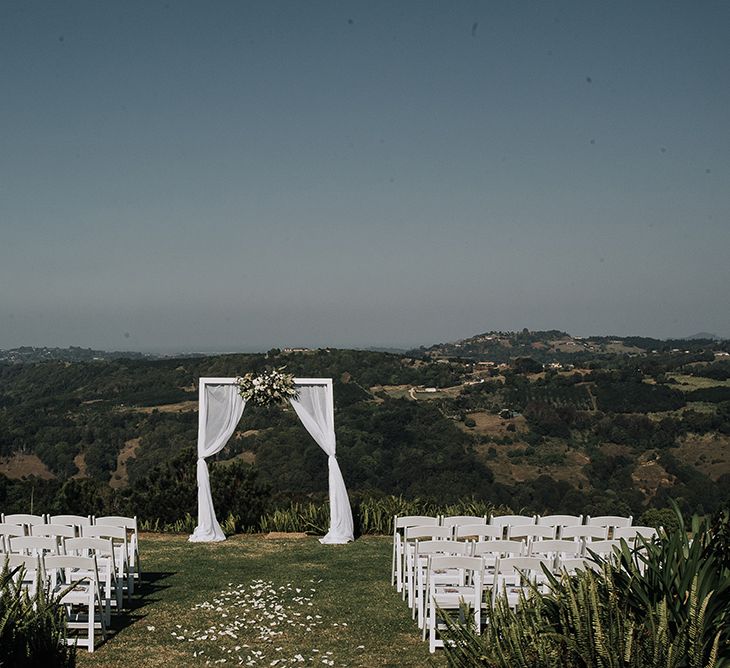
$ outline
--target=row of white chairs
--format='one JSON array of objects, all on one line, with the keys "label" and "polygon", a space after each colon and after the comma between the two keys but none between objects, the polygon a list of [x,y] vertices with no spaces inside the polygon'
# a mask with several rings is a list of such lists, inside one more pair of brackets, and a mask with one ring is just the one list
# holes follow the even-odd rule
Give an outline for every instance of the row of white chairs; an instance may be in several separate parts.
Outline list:
[{"label": "row of white chairs", "polygon": [[66,643],[84,647],[91,653],[95,648],[95,636],[98,629],[104,640],[110,624],[112,607],[117,611],[121,611],[123,586],[120,582],[116,562],[115,550],[111,538],[65,538],[65,554],[54,554],[39,550],[32,554],[7,553],[0,556],[16,583],[19,592],[26,591],[32,596],[40,585],[65,609],[68,633]]},{"label": "row of white chairs", "polygon": [[[434,653],[437,648],[445,645],[441,635],[445,627],[445,616],[456,611],[460,616],[465,607],[470,611],[475,632],[481,633],[484,612],[500,597],[505,597],[509,605],[514,608],[523,597],[529,597],[534,592],[543,589],[547,580],[544,569],[548,568],[547,560],[536,557],[518,557],[498,558],[491,570],[487,568],[483,557],[454,554],[434,554],[428,556],[424,589],[427,601],[423,603],[422,615],[419,620],[424,641],[428,635],[430,653]],[[579,566],[583,568],[595,567],[586,562]]]},{"label": "row of white chairs", "polygon": [[[9,538],[22,536],[55,537],[59,542],[62,538],[79,537],[111,537],[115,542],[117,551],[121,553],[122,547],[117,543],[124,542],[125,566],[131,579],[130,592],[133,592],[134,581],[140,578],[141,572],[139,554],[139,541],[137,517],[116,516],[70,515],[4,514],[0,515],[0,552],[10,552]],[[123,531],[113,531],[119,528]]]},{"label": "row of white chairs", "polygon": [[479,540],[495,539],[514,539],[519,538],[523,540],[571,538],[577,540],[605,540],[615,537],[617,531],[630,527],[634,518],[617,516],[587,517],[584,525],[582,515],[567,515],[533,516],[521,515],[490,516],[488,520],[486,516],[395,516],[393,522],[393,535],[391,581],[399,592],[403,593],[405,558],[405,544],[406,536],[410,531],[414,538],[418,537],[413,530],[419,527],[439,527],[443,535],[430,537],[465,539],[476,536]]},{"label": "row of white chairs", "polygon": [[524,593],[527,574],[531,583],[546,581],[545,571],[557,574],[601,567],[591,556],[610,558],[620,549],[622,540],[632,546],[657,537],[657,531],[650,527],[631,526],[632,518],[609,517],[593,518],[590,524],[570,524],[583,517],[561,515],[543,519],[541,524],[535,516],[505,516],[494,518],[463,516],[446,518],[417,516],[394,518],[392,581],[406,599],[424,635],[429,634],[429,645],[432,652],[439,646],[439,623],[434,612],[435,608],[458,607],[458,601],[464,598],[464,589],[474,586],[474,572],[465,577],[460,568],[433,567],[432,562],[439,564],[441,559],[470,559],[479,561],[479,604],[471,603],[478,625],[482,607],[501,593],[506,595],[511,606],[517,601],[520,592]]}]

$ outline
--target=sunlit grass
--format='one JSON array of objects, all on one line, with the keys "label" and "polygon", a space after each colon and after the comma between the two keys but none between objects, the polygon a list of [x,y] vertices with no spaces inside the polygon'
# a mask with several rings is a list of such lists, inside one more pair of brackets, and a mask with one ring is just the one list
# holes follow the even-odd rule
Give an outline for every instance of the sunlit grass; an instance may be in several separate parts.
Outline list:
[{"label": "sunlit grass", "polygon": [[[118,616],[114,634],[91,655],[82,650],[78,652],[79,665],[113,667],[234,665],[255,666],[425,666],[432,660],[406,605],[390,585],[390,538],[368,536],[346,546],[321,545],[314,537],[269,540],[262,536],[235,536],[222,543],[204,544],[188,543],[185,536],[147,534],[140,540],[144,581],[131,611]],[[445,665],[444,658],[438,655],[432,665]]]}]

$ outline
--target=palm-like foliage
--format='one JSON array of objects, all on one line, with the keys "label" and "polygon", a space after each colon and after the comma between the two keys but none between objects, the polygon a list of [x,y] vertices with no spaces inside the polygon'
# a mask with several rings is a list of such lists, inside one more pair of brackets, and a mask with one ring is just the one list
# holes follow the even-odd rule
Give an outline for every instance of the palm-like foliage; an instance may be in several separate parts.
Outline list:
[{"label": "palm-like foliage", "polygon": [[467,626],[450,623],[449,634],[453,642],[447,645],[446,653],[450,666],[465,668],[469,666],[499,667],[592,668],[716,668],[730,665],[730,571],[718,555],[718,529],[695,519],[691,539],[684,530],[663,536],[656,542],[644,542],[632,551],[624,542],[615,560],[602,562],[601,572],[582,571],[572,576],[550,577],[548,594],[535,592],[512,610],[505,600],[498,600],[488,612],[489,623],[480,637]]},{"label": "palm-like foliage", "polygon": [[36,594],[30,597],[27,592],[13,576],[18,574],[9,570],[6,563],[0,575],[0,661],[2,665],[21,667],[28,666],[42,666],[52,668],[66,668],[75,666],[75,648],[66,645],[66,632],[64,611],[50,595],[39,580],[36,584]]}]

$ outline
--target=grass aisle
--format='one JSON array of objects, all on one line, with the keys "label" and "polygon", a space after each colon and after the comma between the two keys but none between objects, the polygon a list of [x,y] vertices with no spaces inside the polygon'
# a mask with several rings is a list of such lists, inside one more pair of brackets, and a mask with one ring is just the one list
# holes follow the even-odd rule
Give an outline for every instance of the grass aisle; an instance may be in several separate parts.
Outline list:
[{"label": "grass aisle", "polygon": [[259,536],[235,536],[222,543],[204,544],[187,543],[186,536],[147,534],[140,538],[144,583],[135,594],[132,610],[113,619],[114,635],[91,655],[81,649],[78,653],[78,666],[123,667],[233,665],[256,666],[444,666],[442,655],[433,660],[405,604],[389,584],[391,540],[386,537],[365,537],[345,546],[322,546],[314,537],[270,539]]}]

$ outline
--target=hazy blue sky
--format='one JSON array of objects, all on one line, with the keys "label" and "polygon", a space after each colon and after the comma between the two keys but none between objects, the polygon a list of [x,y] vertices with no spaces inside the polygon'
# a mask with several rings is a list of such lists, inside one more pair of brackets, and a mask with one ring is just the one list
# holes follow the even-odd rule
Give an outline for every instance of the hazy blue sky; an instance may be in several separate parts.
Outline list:
[{"label": "hazy blue sky", "polygon": [[393,2],[133,2],[1,0],[0,13],[0,348],[37,345],[149,350],[240,350],[278,346],[407,346],[453,340],[491,329],[560,328],[575,334],[639,334],[665,338],[707,331],[730,337],[730,2]]}]

